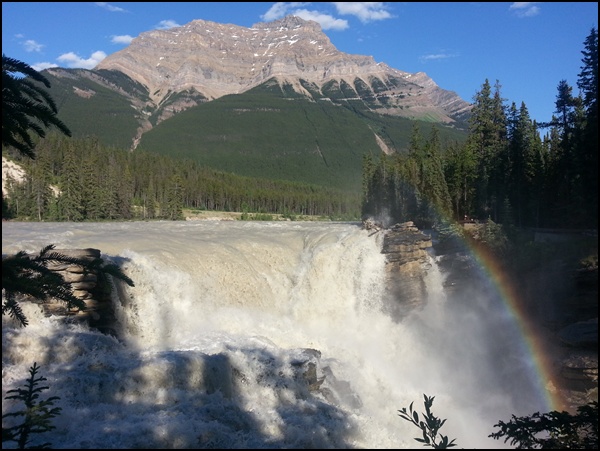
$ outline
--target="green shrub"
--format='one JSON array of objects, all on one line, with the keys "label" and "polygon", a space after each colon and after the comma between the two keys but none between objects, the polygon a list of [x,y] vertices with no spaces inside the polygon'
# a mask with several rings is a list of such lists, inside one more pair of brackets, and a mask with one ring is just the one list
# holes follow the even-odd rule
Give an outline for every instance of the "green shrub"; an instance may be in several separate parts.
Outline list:
[{"label": "green shrub", "polygon": [[[38,385],[47,380],[45,377],[38,377],[39,366],[35,362],[29,370],[30,376],[25,382],[23,388],[12,389],[7,391],[6,401],[12,399],[22,401],[24,408],[3,415],[2,438],[2,443],[9,442],[16,442],[19,449],[34,448],[50,448],[49,443],[28,447],[32,434],[37,434],[49,431],[56,428],[51,423],[52,418],[58,416],[62,409],[59,407],[52,407],[54,403],[59,397],[51,397],[44,400],[40,400],[40,393],[50,387]],[[4,420],[9,418],[22,418],[22,423],[4,428]]]}]

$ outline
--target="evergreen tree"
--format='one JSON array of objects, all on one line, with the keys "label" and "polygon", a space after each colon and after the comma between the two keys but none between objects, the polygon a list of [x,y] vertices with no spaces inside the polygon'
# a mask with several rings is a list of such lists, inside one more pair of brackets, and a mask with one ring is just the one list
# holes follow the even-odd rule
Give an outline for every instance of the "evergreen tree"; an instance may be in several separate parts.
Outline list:
[{"label": "evergreen tree", "polygon": [[81,165],[82,185],[82,194],[84,209],[84,215],[85,219],[98,221],[106,218],[102,200],[102,195],[105,191],[101,185],[101,181],[103,178],[103,170],[105,168],[101,165],[98,153],[95,152],[82,159]]},{"label": "evergreen tree", "polygon": [[393,222],[400,223],[416,219],[419,208],[419,194],[414,182],[415,166],[414,162],[409,156],[398,154],[394,156],[393,184],[394,188],[393,194],[395,203],[393,211]]},{"label": "evergreen tree", "polygon": [[[61,398],[53,396],[46,399],[40,399],[41,392],[48,389],[48,386],[39,386],[40,383],[46,381],[46,378],[38,375],[39,367],[36,362],[29,370],[30,376],[26,381],[23,388],[13,389],[7,391],[7,396],[3,399],[23,401],[24,409],[10,412],[2,415],[3,422],[2,431],[2,442],[9,442],[13,441],[17,443],[19,449],[47,449],[51,447],[49,443],[39,444],[35,446],[29,446],[32,440],[32,434],[38,434],[50,431],[56,428],[51,423],[51,419],[59,415],[62,409],[59,407],[53,407],[55,401]],[[10,421],[10,418],[22,418],[21,423],[6,427],[4,425],[5,420]]]},{"label": "evergreen tree", "polygon": [[494,427],[500,429],[488,436],[497,440],[502,439],[518,449],[598,449],[598,404],[596,400],[585,405],[579,406],[576,414],[571,414],[565,411],[553,411],[546,413],[537,412],[530,416],[520,417],[513,416],[509,422],[499,421]]},{"label": "evergreen tree", "polygon": [[59,201],[60,207],[60,211],[62,219],[68,221],[81,221],[85,219],[84,214],[84,200],[82,196],[84,191],[81,179],[80,162],[73,143],[69,143],[66,150],[64,164],[62,174],[62,180],[60,186],[61,193]]},{"label": "evergreen tree", "polygon": [[536,130],[524,103],[522,103],[517,115],[513,133],[510,142],[510,164],[509,173],[509,195],[510,203],[514,209],[516,225],[523,226],[531,224],[530,216],[532,206],[534,202],[533,196],[534,181],[536,176],[535,169],[535,160]]},{"label": "evergreen tree", "polygon": [[54,197],[50,187],[51,183],[50,177],[51,173],[50,163],[47,151],[41,152],[37,151],[37,160],[32,163],[31,169],[28,174],[31,174],[31,191],[35,212],[35,216],[39,221],[48,218],[50,206],[54,200]]},{"label": "evergreen tree", "polygon": [[474,97],[474,103],[469,121],[469,136],[466,142],[476,159],[476,177],[474,186],[475,206],[475,215],[484,218],[497,215],[498,196],[501,191],[501,182],[503,174],[499,174],[497,169],[494,165],[500,161],[500,157],[506,146],[506,132],[507,121],[502,98],[500,94],[500,84],[496,82],[494,95],[492,89],[488,79],[486,79],[481,89]]},{"label": "evergreen tree", "polygon": [[434,223],[439,221],[440,217],[446,219],[450,216],[451,206],[450,196],[444,175],[441,153],[441,143],[439,137],[439,131],[437,127],[433,126],[430,138],[424,148],[424,169],[422,175],[421,190],[427,202],[429,210],[426,216],[426,222],[429,224]]},{"label": "evergreen tree", "polygon": [[581,72],[577,83],[582,95],[586,118],[584,141],[581,151],[582,170],[582,188],[588,224],[597,227],[598,221],[598,123],[598,36],[597,28],[592,28],[584,43]]},{"label": "evergreen tree", "polygon": [[581,103],[581,98],[573,96],[572,88],[565,80],[561,80],[558,85],[555,106],[555,120],[553,124],[557,129],[560,139],[559,153],[557,157],[558,170],[555,174],[559,177],[556,181],[556,199],[557,211],[563,224],[573,223],[573,216],[579,212],[575,205],[577,194],[576,187],[578,167],[577,156],[577,129],[578,107]]},{"label": "evergreen tree", "polygon": [[476,167],[477,163],[475,155],[472,152],[472,147],[467,145],[455,143],[448,147],[444,159],[444,174],[453,207],[453,211],[455,219],[463,219],[470,215],[474,208],[472,201],[474,197],[474,181],[476,177]]},{"label": "evergreen tree", "polygon": [[151,177],[150,175],[147,188],[142,196],[143,202],[142,202],[144,218],[147,219],[154,219],[156,216],[156,193],[152,175]]},{"label": "evergreen tree", "polygon": [[33,141],[30,132],[36,133],[40,138],[46,135],[46,128],[54,126],[67,136],[71,136],[70,130],[57,116],[58,111],[54,101],[43,87],[35,82],[42,83],[47,89],[51,85],[44,76],[27,64],[2,54],[2,145],[15,147],[20,153],[31,158],[35,157]]},{"label": "evergreen tree", "polygon": [[171,220],[179,220],[183,219],[183,185],[181,177],[179,174],[174,174],[169,181],[168,190],[166,194],[164,217]]},{"label": "evergreen tree", "polygon": [[499,209],[506,194],[507,190],[507,182],[508,174],[502,162],[506,160],[506,155],[508,151],[507,122],[505,100],[501,95],[501,84],[497,80],[494,86],[494,93],[492,103],[492,117],[493,131],[491,146],[491,159],[489,163],[490,169],[490,180],[488,190],[488,196],[491,212],[491,216],[496,222],[499,218]]},{"label": "evergreen tree", "polygon": [[[131,219],[133,216],[132,209],[134,194],[134,184],[132,175],[128,163],[124,161],[120,169],[120,175],[118,181],[117,197],[118,207],[118,214],[120,218],[127,219]],[[181,204],[181,208],[183,208],[183,198]],[[180,217],[183,217],[182,212]]]},{"label": "evergreen tree", "polygon": [[[565,214],[559,210],[562,206],[560,200],[560,186],[562,182],[562,170],[561,165],[562,157],[560,133],[558,127],[552,126],[543,141],[543,152],[546,158],[545,169],[545,177],[544,186],[552,189],[545,190],[542,200],[546,207],[543,216],[545,225],[557,226],[561,223],[556,219]],[[551,123],[556,123],[557,119],[553,115]]]},{"label": "evergreen tree", "polygon": [[364,153],[362,160],[362,195],[361,212],[363,219],[370,215],[374,209],[374,204],[375,200],[372,191],[372,180],[375,170],[375,164],[373,160],[373,156],[369,153]]},{"label": "evergreen tree", "polygon": [[403,159],[401,173],[408,184],[414,190],[415,198],[415,203],[414,210],[410,212],[412,219],[418,223],[425,222],[429,206],[426,200],[424,191],[425,187],[426,155],[424,140],[417,122],[415,122],[412,128],[408,151],[408,158]]},{"label": "evergreen tree", "polygon": [[597,130],[597,121],[592,120],[598,116],[598,97],[599,93],[598,80],[598,36],[597,29],[593,27],[584,42],[584,49],[581,53],[583,54],[581,71],[578,75],[578,80],[577,84],[583,95],[583,103],[591,122],[595,122]]},{"label": "evergreen tree", "polygon": [[530,209],[530,217],[531,221],[529,225],[535,227],[541,227],[542,223],[542,214],[546,206],[544,202],[544,193],[547,187],[547,155],[544,149],[541,137],[539,133],[537,123],[534,121],[532,126],[534,131],[532,146],[532,169],[533,171],[532,190],[530,198],[531,202]]}]

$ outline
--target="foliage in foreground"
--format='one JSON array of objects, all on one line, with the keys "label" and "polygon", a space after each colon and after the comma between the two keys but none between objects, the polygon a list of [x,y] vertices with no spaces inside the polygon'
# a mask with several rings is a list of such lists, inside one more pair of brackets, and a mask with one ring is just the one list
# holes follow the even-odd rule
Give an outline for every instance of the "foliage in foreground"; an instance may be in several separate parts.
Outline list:
[{"label": "foliage in foreground", "polygon": [[[8,413],[2,416],[3,421],[2,432],[2,443],[9,442],[16,442],[19,450],[28,448],[35,449],[51,448],[49,443],[28,447],[32,434],[37,434],[49,431],[56,428],[51,423],[51,419],[59,415],[62,409],[59,407],[53,407],[54,401],[61,399],[55,396],[43,400],[39,399],[41,392],[48,389],[48,386],[39,386],[40,383],[47,380],[45,377],[37,376],[40,367],[35,362],[29,370],[30,376],[26,381],[22,388],[12,389],[7,391],[6,400],[20,400],[24,405],[23,409]],[[10,418],[19,418],[22,417],[22,423],[4,428],[4,420]]]},{"label": "foliage in foreground", "polygon": [[[38,86],[34,81],[42,83],[46,88],[50,88],[50,84],[44,76],[30,66],[23,62],[2,54],[2,145],[9,145],[15,147],[21,154],[35,159],[34,144],[30,133],[36,133],[40,138],[46,135],[46,128],[54,126],[67,136],[71,136],[71,131],[57,116],[58,110],[54,100],[43,87]],[[20,74],[26,76],[21,78]]]},{"label": "foliage in foreground", "polygon": [[[530,416],[516,417],[514,414],[509,422],[500,421],[493,426],[500,430],[487,436],[498,440],[504,438],[504,443],[508,442],[517,449],[598,449],[598,404],[596,400],[585,405],[578,407],[576,414],[554,411],[542,414],[537,412]],[[400,417],[421,429],[422,437],[415,438],[416,441],[435,449],[444,449],[456,446],[454,438],[450,442],[447,437],[438,432],[447,420],[438,418],[431,411],[434,398],[424,395],[425,412],[421,421],[418,413],[414,411],[412,401],[408,409],[404,408],[398,411]]]},{"label": "foliage in foreground", "polygon": [[[512,446],[517,445],[515,449],[598,449],[598,403],[595,401],[577,408],[577,414],[573,415],[566,412],[553,411],[548,413],[541,414],[537,412],[528,417],[517,417],[513,415],[509,422],[499,421],[494,427],[501,429],[489,436],[495,439],[504,438],[504,443],[509,442]],[[545,435],[540,438],[540,434]]]},{"label": "foliage in foreground", "polygon": [[[51,271],[47,266],[51,263],[63,263],[79,265],[87,272],[114,276],[133,287],[133,281],[123,273],[117,265],[107,264],[100,258],[89,260],[72,257],[54,251],[55,245],[48,245],[37,255],[30,256],[24,250],[2,258],[2,289],[3,295],[2,314],[9,314],[23,326],[29,324],[18,301],[28,296],[44,301],[55,298],[66,302],[69,309],[73,306],[84,309],[86,304],[74,295],[72,284],[66,281],[59,273]],[[2,54],[2,145],[13,146],[24,156],[35,159],[34,144],[29,133],[33,132],[44,138],[46,128],[54,126],[67,136],[71,135],[70,129],[57,118],[57,109],[53,100],[44,89],[36,85],[28,78],[18,77],[19,72],[50,87],[45,77],[23,62],[8,57]],[[37,375],[39,368],[35,362],[29,370],[30,375],[23,388],[8,390],[5,399],[23,401],[24,409],[3,414],[2,442],[16,442],[19,449],[25,449],[30,443],[31,435],[46,432],[55,428],[50,420],[60,414],[61,408],[52,406],[59,397],[50,397],[42,401],[39,394],[50,387],[38,385],[47,379]],[[4,427],[5,421],[11,418],[22,418],[22,423]],[[50,448],[48,442],[30,448]]]},{"label": "foliage in foreground", "polygon": [[441,434],[439,431],[446,421],[446,419],[441,420],[430,411],[435,397],[429,397],[424,394],[424,404],[426,412],[423,414],[423,420],[420,420],[419,414],[414,410],[412,401],[407,412],[406,408],[400,409],[398,415],[405,420],[410,422],[422,430],[422,438],[414,438],[418,442],[423,443],[423,446],[429,446],[435,449],[445,449],[456,446],[454,443],[455,439],[448,441],[448,437]]},{"label": "foliage in foreground", "polygon": [[74,307],[84,311],[86,307],[85,303],[74,295],[71,283],[64,280],[61,274],[53,271],[48,268],[49,263],[64,263],[82,266],[86,272],[90,273],[110,275],[125,282],[130,286],[134,286],[133,281],[123,273],[116,264],[105,264],[102,258],[91,260],[68,256],[54,251],[55,245],[48,245],[40,251],[39,255],[30,255],[23,251],[2,258],[2,287],[4,298],[2,306],[2,314],[8,314],[19,322],[23,327],[29,323],[19,304],[19,299],[25,296],[29,296],[44,301],[54,298],[65,302],[70,310]]}]

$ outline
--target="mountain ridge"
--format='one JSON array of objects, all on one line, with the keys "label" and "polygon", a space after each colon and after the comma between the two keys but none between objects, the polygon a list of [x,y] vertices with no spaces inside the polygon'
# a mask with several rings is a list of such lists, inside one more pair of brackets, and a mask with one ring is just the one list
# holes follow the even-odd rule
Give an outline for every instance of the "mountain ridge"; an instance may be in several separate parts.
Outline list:
[{"label": "mountain ridge", "polygon": [[[399,109],[395,111],[389,107],[401,104],[436,112],[439,122],[450,123],[470,110],[470,105],[453,92],[442,89],[422,71],[413,74],[392,68],[384,63],[378,63],[370,56],[348,54],[337,50],[317,22],[304,20],[296,16],[287,16],[282,19],[268,23],[260,22],[249,28],[230,24],[221,24],[198,19],[179,27],[142,33],[126,48],[110,55],[98,64],[95,70],[117,70],[147,87],[151,99],[158,107],[170,94],[193,89],[208,101],[230,94],[240,94],[261,84],[274,77],[281,83],[291,84],[296,91],[309,97],[314,96],[299,80],[315,86],[319,92],[329,83],[343,81],[354,89],[356,98],[371,97],[379,101],[375,105],[389,114],[396,114],[405,117],[416,117]],[[366,89],[362,95],[356,87],[358,82]]]},{"label": "mountain ridge", "polygon": [[441,142],[464,140],[470,105],[453,92],[442,89],[424,73],[411,74],[375,61],[371,56],[351,55],[337,50],[316,22],[288,16],[278,21],[256,24],[250,28],[197,20],[180,27],[142,33],[126,48],[107,57],[94,70],[54,68],[43,71],[51,84],[50,93],[59,107],[59,116],[78,137],[95,136],[104,144],[128,149],[149,151],[176,158],[188,158],[200,164],[240,175],[314,183],[355,191],[360,187],[362,156],[388,154],[407,151],[412,127],[416,122],[427,136],[429,126],[439,125]]}]

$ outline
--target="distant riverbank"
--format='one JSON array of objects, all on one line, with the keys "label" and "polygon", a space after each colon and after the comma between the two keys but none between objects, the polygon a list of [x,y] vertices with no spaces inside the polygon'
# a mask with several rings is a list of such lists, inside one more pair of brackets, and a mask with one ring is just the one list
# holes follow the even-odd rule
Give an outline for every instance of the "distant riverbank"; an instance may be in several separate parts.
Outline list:
[{"label": "distant riverbank", "polygon": [[286,216],[281,214],[267,213],[249,213],[235,212],[217,211],[201,210],[183,209],[183,215],[185,219],[190,221],[201,220],[216,220],[220,221],[243,220],[263,220],[284,221],[288,220],[303,221],[328,221],[331,219],[325,216],[303,215],[296,215]]}]

